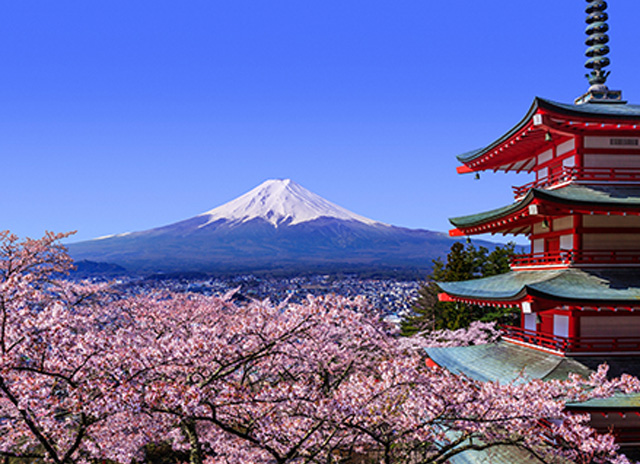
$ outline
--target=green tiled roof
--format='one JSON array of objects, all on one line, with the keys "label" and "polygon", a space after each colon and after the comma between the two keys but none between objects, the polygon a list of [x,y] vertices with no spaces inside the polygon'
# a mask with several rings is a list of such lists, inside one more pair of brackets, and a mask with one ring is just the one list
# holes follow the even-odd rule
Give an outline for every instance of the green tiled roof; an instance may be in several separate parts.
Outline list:
[{"label": "green tiled roof", "polygon": [[510,205],[485,212],[472,215],[451,218],[450,222],[457,227],[470,227],[503,217],[517,211],[530,203],[536,198],[554,202],[575,205],[596,205],[600,207],[629,207],[640,208],[640,187],[619,186],[607,185],[595,186],[575,184],[570,184],[565,187],[551,190],[533,188],[520,200]]},{"label": "green tiled roof", "polygon": [[449,218],[451,224],[457,227],[470,227],[503,217],[517,211],[531,202],[532,198],[531,199],[528,194],[524,199],[510,205],[484,212],[471,215]]},{"label": "green tiled roof", "polygon": [[518,380],[523,382],[534,379],[550,380],[566,378],[568,372],[574,372],[587,377],[591,371],[586,367],[572,359],[558,356],[504,342],[499,343],[462,347],[430,348],[426,350],[429,357],[435,362],[455,374],[464,374],[478,381],[498,381],[502,383],[508,383]]},{"label": "green tiled roof", "polygon": [[[618,376],[622,373],[638,374],[632,370],[625,369],[629,359],[624,357],[607,358],[597,357],[582,357],[578,359],[559,356],[501,341],[496,343],[463,347],[427,348],[426,352],[434,362],[455,374],[463,374],[477,381],[497,381],[503,384],[513,382],[524,382],[535,379],[548,380],[564,380],[571,372],[587,378],[593,371],[590,366],[596,367],[604,361],[610,365],[610,377]],[[573,403],[566,405],[573,410],[609,410],[640,409],[640,394],[624,394],[618,393],[609,398],[594,399],[580,403]]]},{"label": "green tiled roof", "polygon": [[626,186],[604,185],[596,186],[590,185],[571,184],[566,187],[552,190],[534,189],[537,198],[545,198],[552,201],[569,203],[574,204],[595,204],[599,206],[609,206],[613,207],[630,206],[640,206],[640,187],[634,186]]},{"label": "green tiled roof", "polygon": [[523,449],[512,446],[501,445],[480,451],[470,450],[456,455],[448,461],[452,464],[541,464],[541,461],[531,453]]},{"label": "green tiled roof", "polygon": [[551,270],[547,271],[527,271],[511,272],[490,277],[465,281],[451,282],[437,282],[437,285],[446,293],[460,297],[479,298],[493,300],[513,300],[518,298],[524,296],[527,287],[538,282],[552,279],[560,275],[561,270]]},{"label": "green tiled roof", "polygon": [[549,110],[558,113],[583,117],[594,117],[600,119],[626,120],[633,119],[640,119],[640,105],[634,105],[615,103],[589,103],[581,105],[559,103],[536,97],[532,105],[522,120],[508,132],[490,145],[485,147],[456,156],[461,163],[468,163],[499,145],[523,128],[537,111],[540,108]]},{"label": "green tiled roof", "polygon": [[626,409],[637,410],[640,408],[640,394],[636,393],[637,394],[616,394],[608,398],[603,398],[593,399],[580,403],[574,403],[566,405],[572,410],[596,410],[600,409],[605,410],[622,410]]},{"label": "green tiled roof", "polygon": [[612,118],[629,119],[640,118],[640,105],[613,103],[589,103],[580,105],[563,103],[556,102],[549,100],[538,98],[539,102],[539,107],[550,109],[569,114],[586,117],[591,116],[604,117],[608,119]]},{"label": "green tiled roof", "polygon": [[457,282],[438,282],[437,285],[448,294],[462,298],[502,301],[508,301],[518,299],[526,295],[540,296],[553,300],[563,300],[586,303],[627,303],[636,304],[640,303],[640,273],[631,272],[627,269],[614,269],[571,268],[559,270],[522,271],[511,272],[491,277]]}]

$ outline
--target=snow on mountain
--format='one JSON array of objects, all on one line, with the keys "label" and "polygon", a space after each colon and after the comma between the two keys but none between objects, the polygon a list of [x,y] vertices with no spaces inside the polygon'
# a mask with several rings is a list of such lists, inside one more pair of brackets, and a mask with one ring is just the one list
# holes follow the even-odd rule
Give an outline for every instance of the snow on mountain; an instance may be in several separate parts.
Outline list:
[{"label": "snow on mountain", "polygon": [[453,241],[448,235],[438,232],[408,229],[389,225],[366,218],[330,202],[287,179],[283,180],[269,180],[234,200],[200,215],[167,225],[147,230],[115,235],[67,245],[74,260],[117,265],[131,272],[279,272],[351,272],[408,269],[426,271],[433,259],[446,255]]},{"label": "snow on mountain", "polygon": [[214,222],[221,220],[243,223],[258,218],[263,219],[276,227],[282,224],[293,225],[310,221],[323,217],[354,221],[370,225],[387,225],[350,212],[346,209],[328,201],[289,179],[274,179],[266,181],[247,193],[221,206],[199,215],[207,218],[207,222],[199,226],[204,227]]}]

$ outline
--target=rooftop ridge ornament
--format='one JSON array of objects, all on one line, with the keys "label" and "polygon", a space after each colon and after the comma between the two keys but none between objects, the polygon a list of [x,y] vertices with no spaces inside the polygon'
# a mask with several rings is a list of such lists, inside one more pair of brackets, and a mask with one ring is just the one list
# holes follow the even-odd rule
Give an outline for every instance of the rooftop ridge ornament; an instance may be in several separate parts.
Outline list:
[{"label": "rooftop ridge ornament", "polygon": [[626,103],[622,101],[621,91],[612,91],[605,85],[610,72],[603,69],[610,65],[610,60],[607,56],[611,50],[608,45],[609,37],[606,33],[609,29],[607,22],[608,15],[605,11],[608,6],[605,0],[587,0],[588,4],[585,11],[587,15],[586,21],[587,27],[585,32],[588,36],[585,43],[588,47],[585,54],[588,58],[584,66],[591,71],[585,75],[591,85],[588,92],[575,100],[575,104],[594,103]]}]

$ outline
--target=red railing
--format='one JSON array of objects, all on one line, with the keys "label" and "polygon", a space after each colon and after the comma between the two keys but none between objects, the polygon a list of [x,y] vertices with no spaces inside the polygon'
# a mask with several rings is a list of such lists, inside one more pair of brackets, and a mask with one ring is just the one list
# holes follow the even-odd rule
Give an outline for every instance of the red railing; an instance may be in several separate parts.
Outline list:
[{"label": "red railing", "polygon": [[575,179],[574,168],[564,168],[562,171],[542,179],[530,182],[521,186],[511,186],[515,197],[517,199],[523,196],[532,188],[544,188],[570,181]]},{"label": "red railing", "polygon": [[512,268],[545,265],[568,265],[573,263],[573,251],[561,251],[552,253],[550,252],[523,254],[517,254],[510,258],[510,264]]},{"label": "red railing", "polygon": [[640,352],[640,337],[564,337],[546,334],[523,329],[519,327],[507,326],[502,326],[503,338],[526,343],[555,351],[566,353],[604,353],[627,352]]},{"label": "red railing", "polygon": [[516,199],[522,197],[532,188],[545,188],[574,180],[594,182],[611,182],[636,183],[640,182],[640,168],[604,168],[566,167],[561,171],[541,179],[519,186],[512,187]]},{"label": "red railing", "polygon": [[640,265],[640,250],[562,250],[558,252],[550,252],[526,254],[519,254],[511,258],[510,263],[512,268],[527,267],[550,265],[608,265],[612,264],[625,265]]}]

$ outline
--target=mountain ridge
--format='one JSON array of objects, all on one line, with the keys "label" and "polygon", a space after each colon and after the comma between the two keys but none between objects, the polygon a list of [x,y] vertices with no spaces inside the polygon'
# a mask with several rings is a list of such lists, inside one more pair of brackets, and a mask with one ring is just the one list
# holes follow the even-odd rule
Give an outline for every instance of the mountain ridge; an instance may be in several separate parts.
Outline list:
[{"label": "mountain ridge", "polygon": [[334,269],[340,267],[370,269],[429,269],[433,258],[445,256],[454,240],[443,233],[419,229],[408,229],[387,224],[361,216],[326,200],[289,179],[266,181],[240,197],[199,215],[164,226],[143,231],[113,235],[68,245],[70,253],[75,259],[115,264],[135,272],[245,272],[274,269],[293,268]]}]

